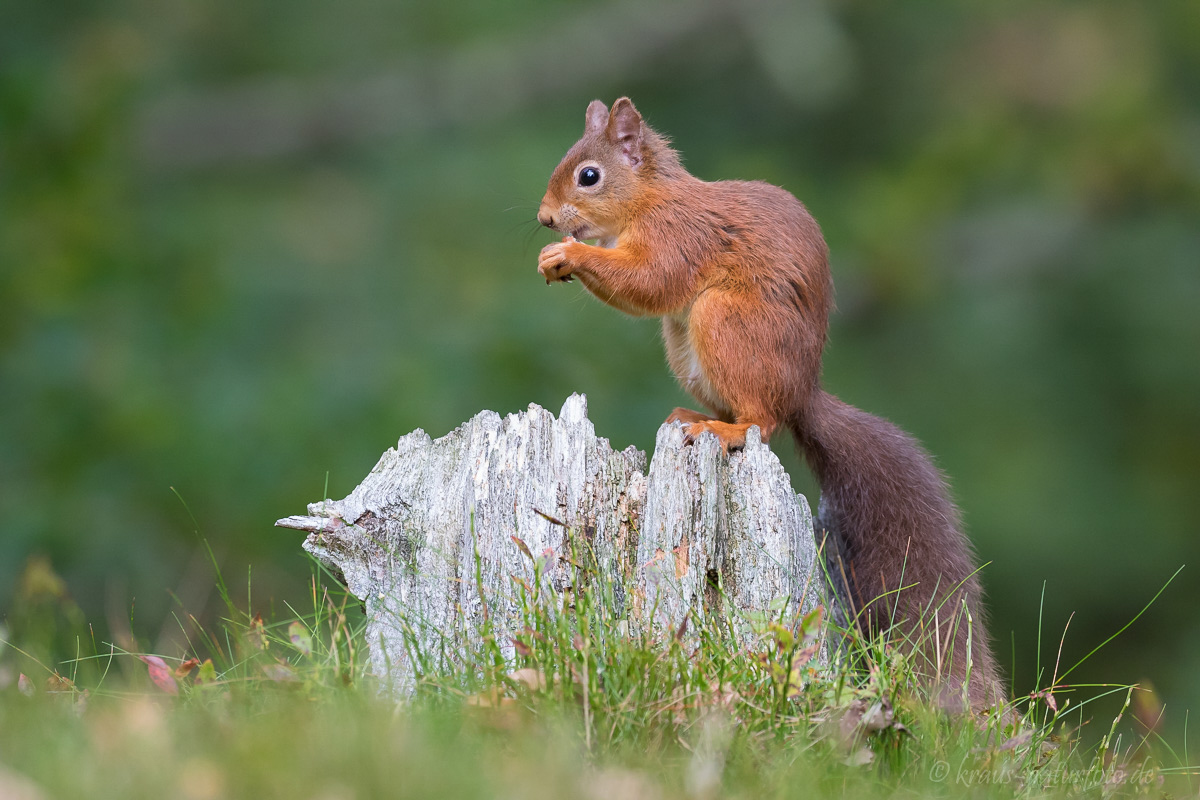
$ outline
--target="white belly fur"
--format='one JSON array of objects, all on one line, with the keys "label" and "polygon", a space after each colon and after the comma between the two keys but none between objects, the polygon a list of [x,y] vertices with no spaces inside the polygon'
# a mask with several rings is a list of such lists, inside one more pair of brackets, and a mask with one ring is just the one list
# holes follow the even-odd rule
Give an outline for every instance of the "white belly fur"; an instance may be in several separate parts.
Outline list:
[{"label": "white belly fur", "polygon": [[728,406],[716,391],[704,370],[693,345],[688,312],[663,317],[663,331],[669,365],[682,387],[703,404],[714,411],[728,413]]}]

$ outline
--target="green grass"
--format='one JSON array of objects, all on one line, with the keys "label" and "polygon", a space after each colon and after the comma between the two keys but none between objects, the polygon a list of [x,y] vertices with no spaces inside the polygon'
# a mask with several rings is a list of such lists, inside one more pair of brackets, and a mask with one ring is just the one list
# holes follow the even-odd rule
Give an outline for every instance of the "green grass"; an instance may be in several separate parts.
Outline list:
[{"label": "green grass", "polygon": [[[717,619],[695,623],[664,637],[629,633],[609,588],[583,583],[567,601],[541,586],[516,582],[513,597],[520,614],[513,658],[506,659],[497,633],[434,653],[412,651],[419,670],[410,692],[400,700],[368,672],[359,606],[314,568],[310,609],[266,621],[228,604],[226,618],[212,631],[181,617],[188,651],[154,656],[98,641],[79,622],[63,592],[17,608],[0,650],[0,796],[226,798],[508,797],[705,798],[709,797],[1118,796],[1195,793],[1182,756],[1153,736],[1153,720],[1138,734],[1130,734],[1130,712],[1100,726],[1107,734],[1085,747],[1079,734],[1092,698],[1116,692],[1129,708],[1134,687],[1060,687],[1053,671],[1046,691],[984,718],[944,714],[927,703],[904,655],[820,623],[820,614],[794,620],[764,614],[750,646],[737,646]],[[845,634],[844,656],[826,667],[817,656],[824,636],[831,642]],[[72,655],[53,662],[32,648]]]}]

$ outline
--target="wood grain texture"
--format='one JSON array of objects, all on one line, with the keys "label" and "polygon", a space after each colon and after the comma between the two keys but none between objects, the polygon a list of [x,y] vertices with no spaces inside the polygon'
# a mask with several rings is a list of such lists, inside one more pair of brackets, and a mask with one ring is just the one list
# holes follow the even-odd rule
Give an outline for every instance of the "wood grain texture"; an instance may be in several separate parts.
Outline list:
[{"label": "wood grain texture", "polygon": [[534,560],[541,560],[545,591],[568,593],[579,574],[574,564],[586,561],[597,579],[608,583],[632,630],[671,635],[687,615],[726,614],[738,636],[749,640],[757,621],[773,609],[792,617],[824,602],[824,579],[818,561],[808,503],[793,491],[782,465],[752,427],[744,450],[727,456],[711,434],[686,447],[681,424],[662,425],[647,474],[645,454],[633,448],[615,452],[587,418],[586,398],[573,394],[556,417],[539,406],[504,417],[486,410],[437,441],[418,429],[402,438],[347,498],[310,504],[308,515],[280,519],[276,525],[310,532],[303,547],[340,574],[351,592],[363,601],[368,615],[367,637],[374,671],[401,688],[414,674],[405,637],[436,658],[457,659],[478,640],[485,615],[511,658],[509,633],[519,628],[515,579],[534,582]]}]

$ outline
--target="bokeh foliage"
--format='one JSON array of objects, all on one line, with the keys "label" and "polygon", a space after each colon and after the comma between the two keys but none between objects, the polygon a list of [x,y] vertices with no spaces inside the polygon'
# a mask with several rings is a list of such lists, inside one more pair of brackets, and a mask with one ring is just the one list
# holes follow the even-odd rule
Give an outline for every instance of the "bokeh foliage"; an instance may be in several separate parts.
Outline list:
[{"label": "bokeh foliage", "polygon": [[[921,438],[950,475],[981,555],[1001,660],[1016,641],[1016,689],[1031,687],[1042,586],[1045,581],[1043,663],[1074,610],[1065,651],[1084,652],[1124,623],[1177,567],[1200,553],[1200,34],[1196,2],[927,2],[491,3],[117,2],[5,3],[0,15],[0,604],[20,603],[17,575],[31,554],[47,555],[87,618],[156,631],[176,600],[193,614],[217,608],[187,503],[229,574],[253,564],[255,604],[303,595],[307,573],[294,536],[270,525],[323,495],[344,496],[395,438],[419,426],[438,436],[483,408],[513,412],[534,401],[554,410],[571,391],[587,392],[598,429],[618,446],[650,447],[657,423],[685,398],[666,374],[654,322],[626,319],[570,286],[546,287],[535,275],[535,252],[551,238],[531,222],[548,174],[581,129],[586,102],[628,93],[701,178],[758,178],[785,186],[811,206],[830,242],[840,305],[826,358],[826,385],[849,402],[889,417]],[[1076,677],[1119,681],[1154,680],[1179,724],[1184,707],[1200,708],[1200,574],[1189,567],[1135,627]],[[786,440],[778,440],[799,487],[811,486]]]}]

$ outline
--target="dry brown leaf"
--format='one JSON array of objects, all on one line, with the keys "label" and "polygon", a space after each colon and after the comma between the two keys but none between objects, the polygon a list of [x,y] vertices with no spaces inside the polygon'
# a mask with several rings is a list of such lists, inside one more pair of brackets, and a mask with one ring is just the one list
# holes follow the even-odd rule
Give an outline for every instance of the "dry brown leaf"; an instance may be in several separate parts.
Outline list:
[{"label": "dry brown leaf", "polygon": [[1042,699],[1051,710],[1057,713],[1058,709],[1057,701],[1052,692],[1052,689],[1034,691],[1030,695],[1030,699]]},{"label": "dry brown leaf", "polygon": [[511,705],[515,703],[515,699],[507,696],[502,693],[499,687],[492,687],[479,693],[467,697],[465,702],[467,706],[477,708],[496,708]]},{"label": "dry brown leaf", "polygon": [[200,665],[200,661],[193,657],[182,662],[175,670],[175,677],[178,679],[184,679],[194,670]]},{"label": "dry brown leaf", "polygon": [[71,680],[55,672],[46,678],[45,685],[46,691],[51,693],[68,692],[74,690],[74,685]]},{"label": "dry brown leaf", "polygon": [[867,701],[863,699],[855,699],[846,709],[838,723],[841,739],[846,742],[852,741],[856,734],[863,715],[867,709]]},{"label": "dry brown leaf", "polygon": [[507,675],[510,679],[523,685],[533,691],[541,691],[546,688],[547,684],[544,672],[538,669],[528,667],[515,670]]},{"label": "dry brown leaf", "polygon": [[819,651],[820,643],[815,641],[797,650],[792,661],[793,667],[803,667],[810,663]]},{"label": "dry brown leaf", "polygon": [[513,542],[517,545],[519,549],[531,562],[536,561],[529,547],[522,539],[515,535],[511,535],[510,537]]},{"label": "dry brown leaf", "polygon": [[849,750],[861,745],[866,736],[887,729],[906,733],[906,728],[896,720],[894,710],[888,698],[884,697],[874,701],[863,698],[856,699],[847,707],[838,721],[834,736]]},{"label": "dry brown leaf", "polygon": [[674,634],[674,639],[677,641],[682,641],[688,627],[689,615],[685,614],[680,624]]},{"label": "dry brown leaf", "polygon": [[866,731],[875,732],[891,727],[894,722],[894,711],[889,700],[883,698],[871,706],[862,716],[860,724]]}]

